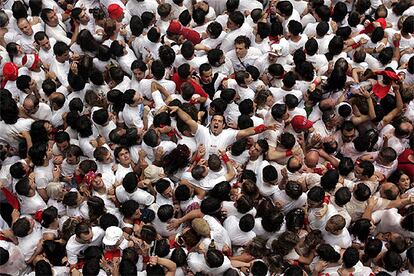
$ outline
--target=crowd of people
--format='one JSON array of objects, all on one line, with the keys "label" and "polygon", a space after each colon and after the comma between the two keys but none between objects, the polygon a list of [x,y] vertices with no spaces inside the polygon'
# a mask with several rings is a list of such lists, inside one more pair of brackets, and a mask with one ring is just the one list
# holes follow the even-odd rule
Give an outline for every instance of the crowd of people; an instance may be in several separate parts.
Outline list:
[{"label": "crowd of people", "polygon": [[408,0],[21,0],[0,0],[0,275],[72,276],[187,275],[265,275],[414,276],[414,1]]}]

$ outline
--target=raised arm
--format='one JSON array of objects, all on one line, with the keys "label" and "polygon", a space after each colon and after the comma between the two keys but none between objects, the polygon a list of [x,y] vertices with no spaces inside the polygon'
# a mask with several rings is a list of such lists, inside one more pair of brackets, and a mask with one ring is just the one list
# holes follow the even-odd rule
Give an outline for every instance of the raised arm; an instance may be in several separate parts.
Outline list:
[{"label": "raised arm", "polygon": [[273,125],[266,126],[263,124],[260,125],[255,127],[251,127],[243,130],[239,130],[236,137],[237,140],[250,136],[257,134],[259,134],[267,130],[273,130],[277,129],[276,125],[273,124]]},{"label": "raised arm", "polygon": [[192,119],[190,115],[189,115],[184,111],[180,109],[181,108],[174,106],[170,106],[172,107],[168,107],[169,109],[172,113],[176,112],[177,116],[187,124],[190,128],[192,134],[194,134],[197,132],[198,128],[198,123]]}]

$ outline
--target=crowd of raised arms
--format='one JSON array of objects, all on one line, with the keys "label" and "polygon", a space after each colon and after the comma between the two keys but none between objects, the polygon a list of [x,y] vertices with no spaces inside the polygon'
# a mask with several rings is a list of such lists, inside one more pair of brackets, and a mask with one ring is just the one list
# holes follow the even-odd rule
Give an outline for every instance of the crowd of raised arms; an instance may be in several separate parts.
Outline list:
[{"label": "crowd of raised arms", "polygon": [[414,0],[56,0],[0,0],[0,276],[174,276],[414,276]]}]

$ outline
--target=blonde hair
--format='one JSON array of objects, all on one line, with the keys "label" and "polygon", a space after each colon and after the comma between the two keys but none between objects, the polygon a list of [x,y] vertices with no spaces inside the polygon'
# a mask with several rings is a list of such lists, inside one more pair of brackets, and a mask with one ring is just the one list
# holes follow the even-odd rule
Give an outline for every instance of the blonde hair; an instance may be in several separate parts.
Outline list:
[{"label": "blonde hair", "polygon": [[48,196],[52,199],[56,200],[60,199],[60,193],[61,193],[63,188],[63,184],[59,182],[51,182],[47,185],[46,189]]}]

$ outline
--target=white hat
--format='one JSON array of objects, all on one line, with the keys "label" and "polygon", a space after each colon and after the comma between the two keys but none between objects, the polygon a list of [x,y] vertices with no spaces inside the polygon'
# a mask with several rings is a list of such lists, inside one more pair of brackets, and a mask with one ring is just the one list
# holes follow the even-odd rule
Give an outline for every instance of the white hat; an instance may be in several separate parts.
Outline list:
[{"label": "white hat", "polygon": [[144,171],[144,175],[145,179],[149,179],[151,182],[155,182],[159,180],[162,176],[160,175],[164,174],[164,171],[162,167],[160,167],[153,165],[149,165]]},{"label": "white hat", "polygon": [[269,47],[271,47],[271,51],[269,51],[269,54],[277,55],[278,56],[282,56],[282,46],[279,44],[273,44]]},{"label": "white hat", "polygon": [[103,239],[103,243],[108,246],[112,246],[116,244],[119,241],[123,234],[123,232],[121,228],[115,226],[111,226],[106,229],[104,238]]}]

